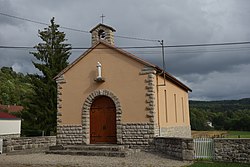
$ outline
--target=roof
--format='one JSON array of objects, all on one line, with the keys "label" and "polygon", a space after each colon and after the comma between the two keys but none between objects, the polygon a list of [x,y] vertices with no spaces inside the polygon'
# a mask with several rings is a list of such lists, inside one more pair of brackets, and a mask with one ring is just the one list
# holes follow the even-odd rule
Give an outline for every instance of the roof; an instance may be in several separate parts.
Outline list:
[{"label": "roof", "polygon": [[97,27],[102,26],[103,26],[113,31],[114,33],[116,30],[110,26],[103,24],[99,23],[99,24],[90,30],[90,33],[92,33]]},{"label": "roof", "polygon": [[0,105],[0,110],[7,110],[9,112],[19,112],[23,110],[25,108],[23,106],[15,105]]},{"label": "roof", "polygon": [[20,119],[15,116],[5,112],[0,112],[0,119],[8,119],[9,120],[10,119],[12,120],[15,119],[13,120]]},{"label": "roof", "polygon": [[83,58],[94,49],[99,45],[102,44],[106,46],[111,49],[113,49],[130,58],[133,59],[138,62],[146,66],[154,68],[163,78],[165,74],[165,78],[170,81],[177,85],[181,88],[187,91],[192,91],[191,89],[177,79],[176,78],[159,67],[155,65],[143,60],[128,52],[120,48],[114,46],[104,41],[100,41],[86,51],[79,57],[73,62],[63,70],[55,77],[53,78],[56,79],[58,78],[70,69]]}]

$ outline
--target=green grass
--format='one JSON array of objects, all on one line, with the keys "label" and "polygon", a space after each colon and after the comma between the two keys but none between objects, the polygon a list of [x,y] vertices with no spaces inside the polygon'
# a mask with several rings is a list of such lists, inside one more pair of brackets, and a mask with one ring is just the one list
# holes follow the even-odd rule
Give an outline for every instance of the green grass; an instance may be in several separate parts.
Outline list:
[{"label": "green grass", "polygon": [[203,162],[205,161],[198,161],[188,167],[250,167],[250,164],[232,163],[216,162],[207,161]]},{"label": "green grass", "polygon": [[244,138],[250,138],[250,131],[228,131],[228,135],[227,138],[239,138],[237,137]]},{"label": "green grass", "polygon": [[192,131],[192,137],[194,137],[194,138],[207,136],[208,137],[214,137],[221,138],[219,137],[232,138],[238,138],[240,135],[240,138],[250,138],[250,131],[219,131],[213,130],[215,131]]}]

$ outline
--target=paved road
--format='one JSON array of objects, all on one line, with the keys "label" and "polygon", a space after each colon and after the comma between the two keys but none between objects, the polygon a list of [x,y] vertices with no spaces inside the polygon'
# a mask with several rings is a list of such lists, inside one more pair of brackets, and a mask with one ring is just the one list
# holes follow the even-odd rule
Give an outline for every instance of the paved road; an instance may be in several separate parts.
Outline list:
[{"label": "paved road", "polygon": [[153,153],[143,152],[139,152],[124,158],[113,157],[93,156],[82,156],[60,155],[38,153],[19,155],[8,155],[4,154],[0,155],[0,167],[121,167],[177,167],[181,167],[186,166],[191,164],[191,162],[174,160],[170,159],[164,155],[157,154]]}]

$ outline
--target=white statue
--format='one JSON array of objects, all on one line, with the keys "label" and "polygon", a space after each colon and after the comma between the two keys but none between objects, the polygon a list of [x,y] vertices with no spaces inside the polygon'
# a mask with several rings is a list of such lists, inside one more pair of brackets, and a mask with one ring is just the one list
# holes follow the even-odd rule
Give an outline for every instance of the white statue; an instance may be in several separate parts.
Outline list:
[{"label": "white statue", "polygon": [[101,68],[102,66],[100,62],[97,62],[97,68],[98,74],[97,79],[101,79],[102,77],[102,73],[101,75],[102,69]]}]

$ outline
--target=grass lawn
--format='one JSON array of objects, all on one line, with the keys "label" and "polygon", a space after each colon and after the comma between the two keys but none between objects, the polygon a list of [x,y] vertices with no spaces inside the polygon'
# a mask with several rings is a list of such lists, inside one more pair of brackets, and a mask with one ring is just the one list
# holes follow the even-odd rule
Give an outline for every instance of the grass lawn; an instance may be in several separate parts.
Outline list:
[{"label": "grass lawn", "polygon": [[250,167],[250,164],[244,164],[236,163],[232,163],[216,162],[211,162],[207,161],[209,162],[202,161],[198,161],[188,167]]},{"label": "grass lawn", "polygon": [[250,138],[250,131],[217,131],[213,130],[215,131],[192,131],[192,136],[193,138],[202,137],[210,137],[221,138],[219,137],[228,138],[239,138],[237,137],[244,138]]},{"label": "grass lawn", "polygon": [[227,135],[228,133],[228,136],[226,137],[231,138],[239,138],[237,137],[244,138],[250,138],[250,132],[248,131],[228,131]]}]

